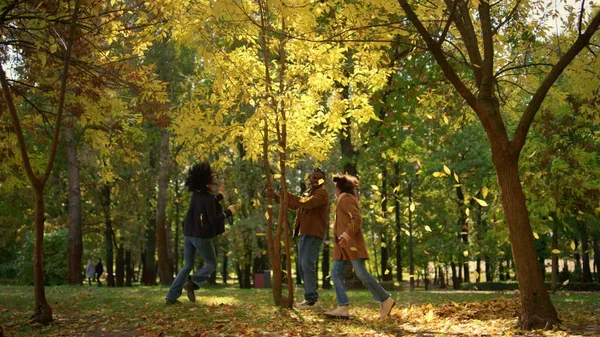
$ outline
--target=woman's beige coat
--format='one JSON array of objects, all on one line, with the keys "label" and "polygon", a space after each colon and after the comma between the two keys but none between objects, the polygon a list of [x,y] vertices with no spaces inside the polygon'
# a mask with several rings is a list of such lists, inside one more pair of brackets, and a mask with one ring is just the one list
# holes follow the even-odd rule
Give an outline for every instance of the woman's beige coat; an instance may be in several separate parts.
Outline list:
[{"label": "woman's beige coat", "polygon": [[[347,193],[343,193],[338,196],[336,208],[336,213],[334,227],[335,243],[333,255],[333,260],[346,260],[353,261],[361,258],[368,259],[368,254],[362,230],[362,218],[360,214],[360,205],[357,196]],[[351,238],[345,248],[339,246],[339,238],[345,231]]]}]

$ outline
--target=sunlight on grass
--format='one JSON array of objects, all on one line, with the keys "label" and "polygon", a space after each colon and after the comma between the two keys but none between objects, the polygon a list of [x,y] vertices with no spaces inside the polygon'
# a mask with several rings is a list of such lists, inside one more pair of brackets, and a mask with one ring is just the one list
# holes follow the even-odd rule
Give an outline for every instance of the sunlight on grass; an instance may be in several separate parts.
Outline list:
[{"label": "sunlight on grass", "polygon": [[[334,290],[319,290],[320,298],[317,307],[309,310],[286,309],[273,306],[272,289],[242,289],[221,286],[200,288],[196,293],[197,301],[193,303],[186,299],[185,290],[176,305],[166,305],[164,298],[169,288],[163,286],[123,288],[62,286],[47,288],[47,298],[52,307],[55,321],[47,327],[29,323],[29,317],[34,309],[33,288],[24,286],[0,286],[0,321],[10,337],[34,336],[38,337],[53,336],[258,336],[452,336],[590,336],[599,335],[600,294],[592,293],[579,294],[571,293],[554,294],[552,298],[563,321],[562,330],[539,332],[522,332],[514,328],[519,308],[518,296],[513,293],[503,294],[467,292],[391,292],[398,305],[389,317],[383,320],[378,317],[379,305],[366,290],[353,290],[348,292],[351,302],[349,320],[330,319],[323,316],[325,312],[336,307]],[[301,290],[295,293],[295,300],[299,301],[303,298]]]}]

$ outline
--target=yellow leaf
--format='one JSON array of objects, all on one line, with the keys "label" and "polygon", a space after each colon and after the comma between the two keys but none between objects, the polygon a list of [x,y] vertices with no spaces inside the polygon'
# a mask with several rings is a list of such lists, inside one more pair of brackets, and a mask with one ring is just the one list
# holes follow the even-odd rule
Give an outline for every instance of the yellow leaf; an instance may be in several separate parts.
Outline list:
[{"label": "yellow leaf", "polygon": [[433,177],[440,178],[438,177],[443,177],[448,176],[443,172],[435,172],[431,175],[433,175]]},{"label": "yellow leaf", "polygon": [[396,281],[395,283],[394,281],[394,286],[399,287],[400,285],[400,283]]},{"label": "yellow leaf", "polygon": [[539,239],[539,237],[537,233],[535,232],[533,232],[533,235],[535,239]]},{"label": "yellow leaf", "polygon": [[424,250],[423,249],[423,253],[427,254],[425,255],[430,255],[430,253],[428,251]]},{"label": "yellow leaf", "polygon": [[281,178],[281,174],[274,174],[273,177],[273,179],[277,179]]},{"label": "yellow leaf", "polygon": [[359,250],[355,247],[350,247],[350,250],[354,251],[358,251]]},{"label": "yellow leaf", "polygon": [[324,179],[319,179],[318,184],[320,185],[324,183],[325,182]]},{"label": "yellow leaf", "polygon": [[259,232],[255,234],[256,236],[261,237],[266,236],[266,233],[262,232]]},{"label": "yellow leaf", "polygon": [[371,187],[374,191],[378,191],[379,189],[377,185],[371,185]]},{"label": "yellow leaf", "polygon": [[469,254],[468,250],[465,250],[463,253],[463,254],[466,258]]},{"label": "yellow leaf", "polygon": [[488,194],[489,191],[487,187],[485,186],[481,189],[482,197],[485,199]]},{"label": "yellow leaf", "polygon": [[470,215],[470,211],[467,207],[465,210],[465,213],[468,217]]},{"label": "yellow leaf", "polygon": [[585,213],[580,210],[578,210],[578,214],[583,215],[585,215],[583,214]]},{"label": "yellow leaf", "polygon": [[458,176],[455,172],[454,174],[454,178],[457,183],[461,182],[459,180],[459,178]]},{"label": "yellow leaf", "polygon": [[270,217],[268,211],[266,211],[265,213],[265,217],[268,221]]},{"label": "yellow leaf", "polygon": [[479,204],[479,205],[483,207],[487,207],[488,205],[486,201],[479,199],[475,197],[472,198]]},{"label": "yellow leaf", "polygon": [[561,252],[561,251],[557,249],[553,249],[552,252],[554,254],[560,254]]},{"label": "yellow leaf", "polygon": [[478,279],[480,275],[476,270],[474,273],[474,278],[477,279]]},{"label": "yellow leaf", "polygon": [[448,124],[449,122],[449,121],[446,115],[444,115],[443,118],[444,124]]},{"label": "yellow leaf", "polygon": [[415,206],[414,202],[410,204],[409,208],[411,212],[414,212],[415,210]]},{"label": "yellow leaf", "polygon": [[384,273],[384,275],[388,275],[390,273],[389,269],[386,269]]},{"label": "yellow leaf", "polygon": [[433,310],[431,310],[426,314],[425,319],[427,322],[431,322],[435,320],[435,315]]},{"label": "yellow leaf", "polygon": [[432,231],[430,227],[428,225],[424,225],[426,226],[424,227],[426,231],[431,232]]},{"label": "yellow leaf", "polygon": [[567,285],[569,282],[568,278],[567,280],[563,282],[563,285]]},{"label": "yellow leaf", "polygon": [[549,216],[548,215],[548,220],[551,221],[553,221],[553,217]]},{"label": "yellow leaf", "polygon": [[444,172],[448,175],[452,174],[451,173],[451,170],[445,165],[443,166]]},{"label": "yellow leaf", "polygon": [[575,245],[574,241],[571,241],[570,246],[572,250],[575,250],[576,249],[576,245]]},{"label": "yellow leaf", "polygon": [[383,248],[387,247],[387,245],[384,241],[383,243],[382,241],[381,246]]}]

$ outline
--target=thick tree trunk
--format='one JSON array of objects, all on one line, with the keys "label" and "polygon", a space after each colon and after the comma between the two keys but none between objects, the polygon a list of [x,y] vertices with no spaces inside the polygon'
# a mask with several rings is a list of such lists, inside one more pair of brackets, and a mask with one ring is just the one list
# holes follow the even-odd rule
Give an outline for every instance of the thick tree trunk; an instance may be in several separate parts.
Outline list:
[{"label": "thick tree trunk", "polygon": [[34,321],[43,324],[47,324],[53,321],[52,310],[46,299],[44,280],[44,267],[43,263],[44,249],[43,241],[44,235],[45,209],[43,187],[41,186],[34,186],[34,226],[35,230],[34,253],[34,264],[33,268],[34,272],[34,288],[35,300]]},{"label": "thick tree trunk", "polygon": [[492,155],[497,174],[504,213],[508,226],[513,257],[519,285],[521,304],[521,313],[518,325],[523,329],[529,330],[552,327],[560,322],[557,314],[544,283],[537,259],[533,235],[529,220],[529,216],[526,204],[525,196],[522,189],[518,171],[518,161],[515,155],[511,155],[499,146],[500,141],[491,138],[492,148]]},{"label": "thick tree trunk", "polygon": [[125,281],[125,286],[130,287],[132,286],[133,275],[134,269],[132,265],[131,256],[131,252],[130,250],[126,250],[125,254],[125,258],[124,262],[126,274]]},{"label": "thick tree trunk", "polygon": [[81,198],[80,185],[79,164],[76,147],[73,135],[73,130],[70,125],[66,125],[63,129],[63,134],[65,141],[65,152],[67,161],[69,182],[68,187],[69,220],[68,227],[67,257],[68,265],[67,280],[68,284],[75,285],[81,284],[83,277],[83,272],[82,268],[83,262],[83,248],[81,212]]},{"label": "thick tree trunk", "polygon": [[156,244],[158,252],[158,274],[161,284],[167,286],[171,284],[173,280],[173,274],[170,269],[169,264],[166,225],[166,208],[168,183],[169,161],[169,135],[168,131],[163,129],[161,132],[160,157],[159,171],[158,192],[156,215]]}]

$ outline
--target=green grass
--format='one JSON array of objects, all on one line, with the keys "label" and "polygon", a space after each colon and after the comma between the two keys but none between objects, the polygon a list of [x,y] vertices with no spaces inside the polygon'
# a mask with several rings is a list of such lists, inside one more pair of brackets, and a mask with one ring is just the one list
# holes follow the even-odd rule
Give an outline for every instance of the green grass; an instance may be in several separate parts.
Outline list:
[{"label": "green grass", "polygon": [[[444,292],[391,292],[398,305],[389,319],[381,320],[377,317],[379,306],[365,290],[349,291],[352,319],[345,321],[331,320],[324,317],[322,313],[335,306],[334,290],[320,290],[319,308],[303,311],[277,308],[273,304],[271,289],[240,289],[233,287],[209,287],[198,290],[196,303],[189,302],[184,293],[179,304],[165,306],[166,287],[148,287],[116,288],[80,286],[46,287],[46,297],[53,310],[54,322],[47,326],[31,323],[30,318],[34,308],[33,288],[29,286],[0,286],[0,322],[4,327],[7,336],[236,336],[482,336],[557,336],[600,335],[600,293],[563,293],[551,296],[562,320],[561,330],[546,332],[524,332],[514,329],[518,307],[517,295],[510,293]],[[302,290],[297,289],[296,300],[302,300]]]}]

